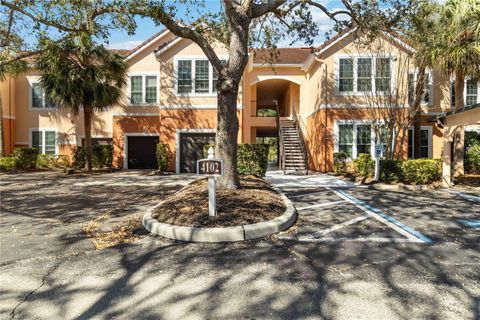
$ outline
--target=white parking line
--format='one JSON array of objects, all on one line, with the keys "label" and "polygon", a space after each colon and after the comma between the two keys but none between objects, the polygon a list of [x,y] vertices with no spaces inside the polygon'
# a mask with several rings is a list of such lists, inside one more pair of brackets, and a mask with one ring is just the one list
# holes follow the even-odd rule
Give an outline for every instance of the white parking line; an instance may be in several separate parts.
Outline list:
[{"label": "white parking line", "polygon": [[307,237],[312,239],[321,237],[321,236],[337,230],[341,229],[345,227],[356,223],[367,219],[371,216],[368,215],[364,215],[364,216],[357,217],[348,221],[341,223],[327,229],[316,232]]},{"label": "white parking line", "polygon": [[290,239],[286,237],[282,238],[279,237],[279,239],[284,240],[296,240],[302,242],[374,242],[389,243],[387,242],[396,243],[424,243],[422,240],[418,239],[394,238],[366,238],[362,237],[358,238],[335,238],[331,237],[314,239],[306,237],[301,237],[297,239],[290,238]]},{"label": "white parking line", "polygon": [[316,204],[303,207],[297,208],[296,206],[297,211],[299,210],[303,210],[313,208],[321,207],[343,203],[346,201],[344,200],[339,200],[341,201],[336,201],[325,203]]},{"label": "white parking line", "polygon": [[417,231],[382,213],[377,213],[372,210],[378,210],[367,205],[362,205],[359,200],[348,194],[348,196],[341,191],[327,188],[336,194],[343,199],[352,204],[372,217],[388,226],[399,233],[403,235],[412,241],[418,240],[422,243],[430,243],[433,241]]}]

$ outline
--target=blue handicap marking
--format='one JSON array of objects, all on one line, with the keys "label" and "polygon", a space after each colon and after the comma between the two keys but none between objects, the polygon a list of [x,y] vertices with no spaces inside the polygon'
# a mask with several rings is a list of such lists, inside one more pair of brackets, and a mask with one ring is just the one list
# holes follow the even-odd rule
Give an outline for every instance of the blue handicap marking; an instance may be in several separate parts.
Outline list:
[{"label": "blue handicap marking", "polygon": [[456,221],[470,228],[474,228],[476,229],[480,228],[480,220],[468,220],[460,219]]}]

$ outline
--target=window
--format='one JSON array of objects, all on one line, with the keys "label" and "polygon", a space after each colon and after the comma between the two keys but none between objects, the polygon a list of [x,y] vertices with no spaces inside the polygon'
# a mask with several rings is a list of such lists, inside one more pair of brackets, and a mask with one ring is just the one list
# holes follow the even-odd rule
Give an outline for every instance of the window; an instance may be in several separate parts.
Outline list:
[{"label": "window", "polygon": [[[213,71],[212,72],[212,92],[217,92],[218,72],[217,74],[216,70],[212,67]],[[225,65],[226,61],[227,60],[221,60],[222,64]]]},{"label": "window", "polygon": [[372,83],[371,79],[372,73],[372,59],[370,58],[359,58],[357,61],[357,91],[371,91],[372,87]]},{"label": "window", "polygon": [[[424,87],[424,91],[422,99],[422,103],[430,105],[433,103],[433,78],[431,72],[427,71],[426,70],[426,74]],[[415,97],[415,86],[417,81],[418,75],[416,72],[410,72],[408,76],[408,85],[409,101],[410,105],[414,101]]]},{"label": "window", "polygon": [[390,76],[391,78],[390,71],[390,58],[377,58],[376,60],[375,77],[375,88],[377,92],[386,92],[390,90],[390,80],[391,82]]},{"label": "window", "polygon": [[209,61],[207,60],[198,60],[196,61],[195,62],[195,93],[208,93],[209,91]]},{"label": "window", "polygon": [[352,158],[353,156],[353,125],[351,124],[342,124],[340,125],[339,126],[339,152],[344,152],[349,155],[348,156]]},{"label": "window", "polygon": [[353,91],[354,85],[353,87],[354,82],[353,63],[353,59],[340,59],[339,64],[339,91],[342,92],[349,92]]},{"label": "window", "polygon": [[[432,128],[427,126],[421,126],[420,147],[420,158],[431,158],[431,150],[432,132]],[[414,158],[414,129],[410,128],[408,131],[408,158]]]},{"label": "window", "polygon": [[339,92],[385,92],[390,90],[391,76],[391,58],[375,58],[360,57],[356,58],[340,58],[338,61],[338,88]]},{"label": "window", "polygon": [[192,89],[192,61],[188,60],[181,60],[179,61],[178,62],[178,87],[177,89],[178,93],[190,93]]},{"label": "window", "polygon": [[361,154],[363,153],[370,154],[371,152],[371,125],[358,125],[357,128],[357,154]]},{"label": "window", "polygon": [[377,137],[371,123],[362,121],[341,121],[340,123],[336,122],[335,125],[335,136],[338,138],[335,143],[335,152],[346,152],[350,158],[353,159],[357,158],[361,153],[369,154],[373,157],[374,150],[373,145],[374,142],[386,144],[387,133],[386,128],[381,128],[380,133],[380,137]]},{"label": "window", "polygon": [[31,105],[33,109],[43,109],[47,108],[52,109],[50,108],[55,108],[55,105],[51,102],[46,99],[44,91],[40,83],[39,82],[36,82],[32,83],[32,98]]},{"label": "window", "polygon": [[465,105],[467,106],[472,105],[477,103],[478,90],[478,86],[476,81],[472,80],[467,80],[466,83],[466,96]]},{"label": "window", "polygon": [[56,131],[50,130],[31,130],[31,146],[38,149],[41,154],[56,155]]},{"label": "window", "polygon": [[158,102],[158,76],[154,75],[131,75],[130,78],[130,100],[131,104],[135,105],[148,104],[154,104]]},{"label": "window", "polygon": [[[190,59],[186,60],[182,59],[177,61],[177,93],[182,94],[213,94],[217,92],[218,74],[207,59]],[[225,60],[221,60],[222,63],[225,63]]]}]

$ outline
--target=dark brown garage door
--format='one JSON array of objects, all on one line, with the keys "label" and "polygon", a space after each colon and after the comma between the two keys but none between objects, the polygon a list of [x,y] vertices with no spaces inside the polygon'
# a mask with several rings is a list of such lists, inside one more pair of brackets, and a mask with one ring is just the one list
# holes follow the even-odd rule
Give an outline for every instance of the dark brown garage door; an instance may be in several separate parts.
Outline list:
[{"label": "dark brown garage door", "polygon": [[159,137],[152,137],[146,136],[136,137],[128,137],[128,169],[157,169],[158,167],[156,160],[156,146],[159,141]]},{"label": "dark brown garage door", "polygon": [[180,173],[196,173],[196,161],[200,159],[204,158],[203,151],[203,147],[207,144],[211,144],[215,142],[215,133],[180,133]]}]

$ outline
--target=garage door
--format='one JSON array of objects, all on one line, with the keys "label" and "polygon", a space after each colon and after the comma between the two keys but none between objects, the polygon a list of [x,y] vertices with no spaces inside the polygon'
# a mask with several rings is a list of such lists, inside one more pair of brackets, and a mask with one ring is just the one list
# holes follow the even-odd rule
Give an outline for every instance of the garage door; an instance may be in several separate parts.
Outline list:
[{"label": "garage door", "polygon": [[207,144],[211,144],[215,142],[215,133],[180,133],[180,173],[196,173],[196,161],[200,159],[204,158],[203,151],[203,147]]},{"label": "garage door", "polygon": [[135,137],[131,136],[133,137],[128,137],[128,169],[157,169],[158,167],[156,160],[156,146],[159,141],[159,137]]}]

